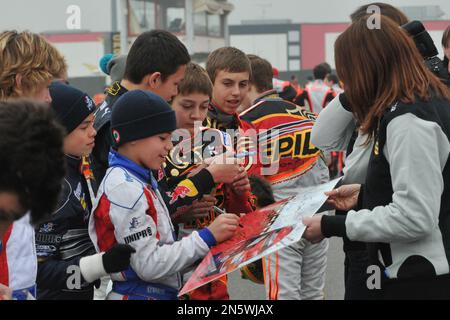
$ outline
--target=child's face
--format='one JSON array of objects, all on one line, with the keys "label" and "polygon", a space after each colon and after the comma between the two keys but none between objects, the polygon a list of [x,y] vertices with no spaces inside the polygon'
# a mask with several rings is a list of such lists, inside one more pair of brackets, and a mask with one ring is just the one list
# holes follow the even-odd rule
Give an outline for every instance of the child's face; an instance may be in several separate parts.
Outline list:
[{"label": "child's face", "polygon": [[90,114],[80,125],[69,134],[68,134],[64,140],[64,152],[67,154],[79,157],[87,155],[91,153],[94,146],[94,139],[96,135],[96,131],[93,126],[94,120],[94,115]]},{"label": "child's face", "polygon": [[234,114],[244,100],[249,91],[249,72],[236,73],[232,73],[222,70],[217,73],[213,87],[213,101],[220,110],[228,114]]},{"label": "child's face", "polygon": [[136,156],[132,160],[142,166],[151,170],[156,170],[160,169],[163,163],[164,163],[169,152],[173,147],[171,139],[171,133],[162,133],[147,138],[134,141],[133,152]]},{"label": "child's face", "polygon": [[178,94],[178,85],[184,78],[186,70],[186,65],[181,65],[183,66],[178,67],[177,71],[173,74],[166,78],[164,82],[160,82],[158,86],[151,91],[158,95],[166,101],[169,102]]},{"label": "child's face", "polygon": [[328,80],[328,78],[325,78],[324,82],[326,86],[331,87],[334,85],[333,81]]},{"label": "child's face", "polygon": [[192,138],[194,134],[194,126],[195,122],[203,122],[207,115],[210,100],[209,96],[203,93],[191,93],[186,95],[182,95],[180,94],[173,99],[172,107],[176,114],[177,124],[177,129],[184,129],[189,130]]},{"label": "child's face", "polygon": [[[0,191],[0,225],[3,224],[8,227],[13,222],[21,218],[26,212],[25,208],[21,204],[19,199],[19,195],[14,192],[4,191]],[[0,230],[0,240],[3,235]]]}]

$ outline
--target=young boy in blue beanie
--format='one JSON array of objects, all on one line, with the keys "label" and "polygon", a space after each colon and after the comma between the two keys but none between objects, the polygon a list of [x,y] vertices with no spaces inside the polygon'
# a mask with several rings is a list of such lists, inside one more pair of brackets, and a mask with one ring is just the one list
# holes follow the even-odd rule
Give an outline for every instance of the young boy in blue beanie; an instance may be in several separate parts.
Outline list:
[{"label": "young boy in blue beanie", "polygon": [[52,214],[50,219],[40,224],[36,230],[36,250],[38,258],[37,291],[37,299],[78,300],[91,300],[93,295],[94,282],[109,273],[121,271],[128,268],[131,254],[134,250],[129,246],[120,245],[112,248],[104,254],[97,254],[88,233],[89,216],[92,205],[88,190],[86,181],[81,171],[81,158],[92,151],[96,132],[93,126],[94,114],[94,104],[90,97],[76,88],[55,82],[49,88],[52,101],[51,107],[55,114],[58,121],[66,130],[67,135],[64,139],[64,149],[66,164],[66,175],[63,181],[62,190],[56,211]]},{"label": "young boy in blue beanie", "polygon": [[[117,101],[111,115],[111,130],[115,146],[109,155],[109,167],[102,181],[90,221],[90,234],[98,251],[106,251],[116,243],[130,244],[136,251],[131,260],[131,267],[126,272],[112,275],[113,287],[107,299],[150,299],[165,300],[176,299],[181,283],[180,272],[205,256],[211,247],[231,237],[237,228],[239,217],[233,214],[224,214],[217,219],[207,228],[194,232],[180,241],[176,241],[175,231],[166,205],[158,188],[158,184],[151,171],[160,169],[172,147],[171,134],[176,128],[176,120],[175,113],[166,101],[154,94],[143,90],[135,90],[126,93]],[[193,185],[186,188],[196,192]]]}]

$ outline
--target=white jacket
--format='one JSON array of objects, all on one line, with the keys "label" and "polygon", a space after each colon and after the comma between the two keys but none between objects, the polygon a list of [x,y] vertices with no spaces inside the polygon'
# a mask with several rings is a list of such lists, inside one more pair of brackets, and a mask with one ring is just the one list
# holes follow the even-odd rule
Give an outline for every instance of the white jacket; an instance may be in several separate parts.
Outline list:
[{"label": "white jacket", "polygon": [[106,251],[116,243],[124,243],[130,245],[137,250],[131,257],[131,271],[115,274],[111,277],[113,281],[130,281],[146,283],[145,285],[155,284],[178,290],[181,284],[179,273],[207,254],[209,247],[216,243],[210,241],[212,236],[209,230],[204,229],[180,240],[176,241],[174,230],[168,211],[159,191],[155,188],[156,182],[149,171],[122,157],[122,163],[118,166],[113,166],[109,168],[100,186],[98,195],[89,221],[89,232],[92,240],[98,251]]}]

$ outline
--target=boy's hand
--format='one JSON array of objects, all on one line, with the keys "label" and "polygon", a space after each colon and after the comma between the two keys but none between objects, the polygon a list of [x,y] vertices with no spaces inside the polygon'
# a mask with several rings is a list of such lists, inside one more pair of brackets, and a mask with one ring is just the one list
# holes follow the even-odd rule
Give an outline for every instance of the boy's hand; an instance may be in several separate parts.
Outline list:
[{"label": "boy's hand", "polygon": [[232,237],[235,233],[239,225],[239,221],[240,217],[235,214],[221,214],[216,218],[208,228],[211,232],[216,240],[217,243],[220,243]]},{"label": "boy's hand", "polygon": [[237,164],[241,161],[239,159],[235,158],[235,152],[231,150],[230,150],[216,156],[205,159],[204,158],[204,163],[209,166],[215,164]]},{"label": "boy's hand", "polygon": [[311,217],[307,217],[303,218],[303,223],[306,227],[306,229],[302,237],[314,244],[320,243],[324,238],[321,228],[321,221],[323,216],[321,215],[315,215]]},{"label": "boy's hand", "polygon": [[198,219],[202,219],[208,217],[216,201],[215,197],[211,195],[205,195],[199,200],[194,202],[187,212],[183,214],[178,218],[174,219],[174,223],[188,223],[194,221]]},{"label": "boy's hand", "polygon": [[235,178],[232,184],[232,188],[235,193],[238,194],[243,194],[246,192],[251,190],[250,182],[246,170],[242,167],[241,166],[239,170],[240,172]]},{"label": "boy's hand", "polygon": [[2,284],[0,284],[0,300],[12,300],[12,290],[8,287]]},{"label": "boy's hand", "polygon": [[239,165],[235,164],[213,164],[207,167],[208,172],[209,171],[213,178],[215,183],[227,183],[225,184],[233,183],[240,172],[240,168]]}]

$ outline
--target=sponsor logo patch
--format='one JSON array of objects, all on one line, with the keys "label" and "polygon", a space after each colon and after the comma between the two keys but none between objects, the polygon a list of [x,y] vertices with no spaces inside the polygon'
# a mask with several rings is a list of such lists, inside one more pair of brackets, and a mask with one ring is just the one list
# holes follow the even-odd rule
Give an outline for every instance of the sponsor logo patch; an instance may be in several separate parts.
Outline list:
[{"label": "sponsor logo patch", "polygon": [[150,227],[149,227],[146,229],[130,235],[124,238],[125,243],[127,244],[138,241],[139,240],[143,238],[148,237],[152,235],[152,231]]}]

